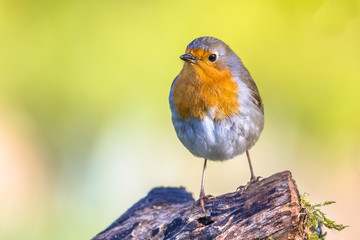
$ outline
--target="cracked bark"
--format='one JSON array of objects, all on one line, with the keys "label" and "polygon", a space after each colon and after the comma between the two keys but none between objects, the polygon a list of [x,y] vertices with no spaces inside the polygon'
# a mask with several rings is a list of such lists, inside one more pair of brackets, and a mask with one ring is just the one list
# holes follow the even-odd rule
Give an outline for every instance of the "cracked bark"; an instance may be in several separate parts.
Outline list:
[{"label": "cracked bark", "polygon": [[306,239],[302,215],[299,214],[301,210],[299,195],[296,185],[289,171],[285,171],[273,175],[251,185],[249,189],[242,192],[234,192],[215,197],[206,201],[206,214],[202,213],[200,206],[184,188],[155,188],[149,192],[147,196],[135,204],[106,229],[93,238],[93,240],[146,239],[169,239],[173,240],[184,239],[214,239],[218,240],[233,239],[274,239],[278,240],[293,239]]}]

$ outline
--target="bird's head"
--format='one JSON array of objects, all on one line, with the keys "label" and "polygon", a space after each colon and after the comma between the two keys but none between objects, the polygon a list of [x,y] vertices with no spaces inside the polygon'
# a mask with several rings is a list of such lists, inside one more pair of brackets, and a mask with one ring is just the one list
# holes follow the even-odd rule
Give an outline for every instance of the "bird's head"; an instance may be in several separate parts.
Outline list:
[{"label": "bird's head", "polygon": [[218,79],[220,76],[225,77],[225,73],[234,70],[233,66],[237,67],[242,65],[241,61],[228,45],[222,41],[216,38],[212,37],[201,37],[194,40],[187,46],[186,53],[180,56],[181,60],[185,61],[184,66],[185,70],[194,70],[205,82],[209,78],[214,78]]}]

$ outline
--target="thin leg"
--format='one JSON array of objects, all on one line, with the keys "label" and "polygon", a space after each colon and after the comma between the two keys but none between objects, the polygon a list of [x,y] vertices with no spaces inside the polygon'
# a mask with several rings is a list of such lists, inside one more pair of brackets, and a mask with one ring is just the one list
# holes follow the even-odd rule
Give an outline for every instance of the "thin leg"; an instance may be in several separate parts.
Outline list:
[{"label": "thin leg", "polygon": [[256,182],[257,180],[257,179],[254,174],[252,165],[250,157],[248,150],[247,149],[246,153],[248,161],[251,174],[250,182]]},{"label": "thin leg", "polygon": [[206,169],[207,159],[204,160],[204,165],[203,170],[201,186],[200,197],[200,204],[203,212],[205,213],[205,207],[204,200],[206,197],[204,190],[205,177]]},{"label": "thin leg", "polygon": [[250,170],[251,176],[250,181],[244,186],[239,186],[237,189],[237,191],[243,191],[247,190],[250,186],[251,185],[256,182],[260,180],[262,178],[260,177],[256,177],[254,174],[252,165],[249,153],[247,150],[246,153],[247,157]]}]

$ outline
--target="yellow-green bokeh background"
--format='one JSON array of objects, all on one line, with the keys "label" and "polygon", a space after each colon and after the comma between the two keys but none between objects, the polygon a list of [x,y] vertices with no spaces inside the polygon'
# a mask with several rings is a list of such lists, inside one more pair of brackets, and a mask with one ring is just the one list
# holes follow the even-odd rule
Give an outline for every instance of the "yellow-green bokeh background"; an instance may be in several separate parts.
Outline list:
[{"label": "yellow-green bokeh background", "polygon": [[[238,1],[67,1],[42,1],[0,0],[0,239],[56,240],[89,239],[102,230],[154,186],[184,186],[198,196],[203,161],[192,156],[177,139],[171,123],[167,97],[171,83],[183,65],[179,57],[192,39],[205,35],[215,36],[227,42],[242,59],[258,85],[265,105],[265,128],[259,141],[251,152],[256,175],[267,176],[286,169],[291,170],[301,192],[308,192],[312,202],[335,200],[337,204],[324,209],[330,217],[351,227],[339,233],[328,231],[328,239],[355,239],[359,236],[360,166],[360,2],[347,0],[283,1],[268,0]],[[235,190],[241,184],[245,184],[250,176],[244,155],[223,163],[209,163],[205,190],[215,195]]]}]

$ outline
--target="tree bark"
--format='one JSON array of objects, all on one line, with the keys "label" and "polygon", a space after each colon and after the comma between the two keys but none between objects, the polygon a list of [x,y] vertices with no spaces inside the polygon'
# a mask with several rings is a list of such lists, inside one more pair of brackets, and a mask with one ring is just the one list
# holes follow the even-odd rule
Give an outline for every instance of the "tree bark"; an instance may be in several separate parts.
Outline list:
[{"label": "tree bark", "polygon": [[304,239],[306,235],[302,218],[299,195],[296,185],[289,171],[284,171],[250,185],[248,189],[225,194],[211,198],[205,201],[206,215],[202,212],[198,201],[195,202],[191,195],[183,188],[155,188],[149,192],[147,196],[135,204],[126,212],[105,230],[92,239],[96,240],[139,239],[170,239],[174,240],[183,239],[214,239],[218,240],[233,239],[274,239],[278,240],[293,239]]}]

